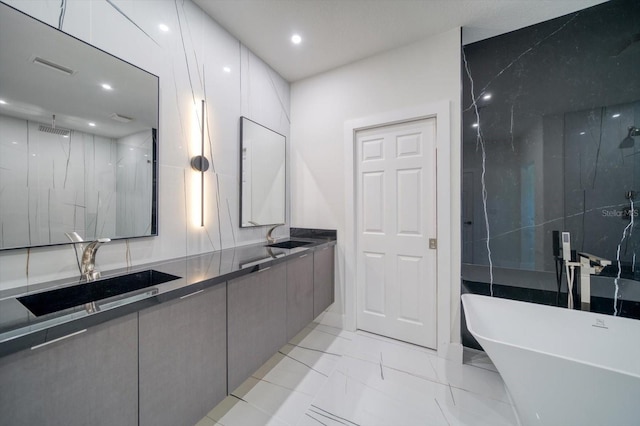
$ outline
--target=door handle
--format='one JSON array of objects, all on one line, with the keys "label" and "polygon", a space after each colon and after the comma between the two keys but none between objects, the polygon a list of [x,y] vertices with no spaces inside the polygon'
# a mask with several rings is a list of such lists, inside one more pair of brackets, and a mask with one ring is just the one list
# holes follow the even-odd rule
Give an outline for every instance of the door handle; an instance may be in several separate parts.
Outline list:
[{"label": "door handle", "polygon": [[35,350],[63,340],[83,333],[87,331],[87,329],[83,329],[69,334],[64,336],[59,337],[43,343],[31,347],[31,350]]},{"label": "door handle", "polygon": [[203,292],[204,292],[204,289],[198,291],[196,291],[186,295],[180,297],[181,300],[189,297],[194,296]]}]

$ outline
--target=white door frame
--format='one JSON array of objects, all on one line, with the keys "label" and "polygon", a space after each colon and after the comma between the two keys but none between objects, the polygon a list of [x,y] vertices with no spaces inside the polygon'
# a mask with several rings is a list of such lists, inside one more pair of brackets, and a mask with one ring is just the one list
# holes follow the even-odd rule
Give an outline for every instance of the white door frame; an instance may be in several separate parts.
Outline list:
[{"label": "white door frame", "polygon": [[458,354],[450,353],[451,331],[451,286],[452,282],[451,245],[451,165],[450,106],[447,100],[400,110],[392,111],[352,120],[346,121],[344,125],[345,191],[345,237],[344,241],[345,253],[345,323],[347,329],[355,330],[357,309],[356,292],[357,255],[356,250],[356,204],[354,198],[356,185],[355,146],[355,136],[357,131],[377,127],[390,125],[419,119],[436,118],[436,164],[437,236],[438,240],[437,269],[437,352],[439,357],[448,358],[458,358]]}]

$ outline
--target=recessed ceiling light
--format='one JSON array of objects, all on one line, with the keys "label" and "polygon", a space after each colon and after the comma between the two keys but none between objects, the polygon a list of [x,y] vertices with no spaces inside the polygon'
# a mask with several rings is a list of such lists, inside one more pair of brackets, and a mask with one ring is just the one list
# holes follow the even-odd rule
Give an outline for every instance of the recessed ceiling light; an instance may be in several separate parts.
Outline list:
[{"label": "recessed ceiling light", "polygon": [[13,145],[17,145],[19,143],[17,141],[13,141],[11,142]]},{"label": "recessed ceiling light", "polygon": [[94,127],[97,125],[93,122],[89,122],[88,125],[92,127]]},{"label": "recessed ceiling light", "polygon": [[302,40],[301,36],[297,34],[294,34],[291,38],[292,43],[296,44],[300,44]]},{"label": "recessed ceiling light", "polygon": [[31,155],[34,157],[37,155],[35,153]]},{"label": "recessed ceiling light", "polygon": [[227,73],[230,73],[231,72],[231,68],[227,66],[225,66],[224,68],[223,66],[223,71]]},{"label": "recessed ceiling light", "polygon": [[615,113],[617,114],[613,114],[612,117],[613,118],[617,118],[621,116],[621,114],[619,113]]},{"label": "recessed ceiling light", "polygon": [[476,128],[480,125],[477,123],[473,123],[472,126],[474,128]]},{"label": "recessed ceiling light", "polygon": [[160,30],[164,32],[168,32],[169,31],[169,27],[167,25],[163,24],[159,24],[159,26],[158,26]]},{"label": "recessed ceiling light", "polygon": [[100,86],[105,90],[113,90],[112,86],[106,83],[104,83]]},{"label": "recessed ceiling light", "polygon": [[492,97],[493,96],[489,93],[485,94],[482,98],[484,100],[490,100]]},{"label": "recessed ceiling light", "polygon": [[7,102],[3,100],[0,99],[0,104],[4,105],[8,103]]},{"label": "recessed ceiling light", "polygon": [[583,131],[579,133],[581,134],[579,135],[584,135],[587,133]]}]

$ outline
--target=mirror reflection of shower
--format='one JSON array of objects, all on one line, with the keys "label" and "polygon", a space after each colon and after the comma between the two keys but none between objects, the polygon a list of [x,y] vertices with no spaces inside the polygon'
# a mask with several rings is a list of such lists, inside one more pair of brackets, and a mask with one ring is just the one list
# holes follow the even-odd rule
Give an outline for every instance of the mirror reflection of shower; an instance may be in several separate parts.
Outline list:
[{"label": "mirror reflection of shower", "polygon": [[633,138],[633,137],[638,136],[640,136],[640,129],[634,126],[629,126],[628,129],[628,134],[622,141],[619,146],[620,149],[633,147],[635,142]]}]

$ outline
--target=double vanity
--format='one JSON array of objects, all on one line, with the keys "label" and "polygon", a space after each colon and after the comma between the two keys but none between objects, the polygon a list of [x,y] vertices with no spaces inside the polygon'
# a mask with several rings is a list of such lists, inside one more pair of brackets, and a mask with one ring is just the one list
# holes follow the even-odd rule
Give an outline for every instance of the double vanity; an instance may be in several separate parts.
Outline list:
[{"label": "double vanity", "polygon": [[[28,250],[64,244],[87,245],[78,266],[82,278],[61,280],[0,291],[0,425],[193,425],[333,302],[335,231],[290,229],[292,240],[255,244],[101,273],[101,279],[92,264],[99,242],[158,236],[159,196],[171,199],[187,194],[187,176],[199,175],[199,225],[214,228],[211,189],[205,186],[213,146],[205,150],[206,111],[217,111],[202,100],[199,154],[184,163],[185,186],[175,193],[171,183],[159,191],[159,152],[178,153],[188,141],[166,124],[168,145],[161,145],[159,77],[34,18],[0,1],[0,29],[10,37],[0,37],[0,87],[4,88],[0,111],[0,146],[7,147],[0,156],[3,184],[0,199],[2,226],[1,250]],[[238,209],[227,200],[228,212],[239,212],[239,242],[255,238],[256,232],[243,229],[285,224],[287,207],[287,137],[258,122],[239,116],[240,149]],[[239,127],[225,116],[214,117],[229,134]],[[216,161],[231,164],[236,157],[228,148]],[[152,247],[176,244],[175,237],[165,236]],[[268,123],[287,135],[290,126]],[[255,91],[261,110],[270,108]],[[175,124],[186,118],[165,115]],[[68,261],[61,249],[55,256]],[[191,86],[190,97],[199,92]],[[244,92],[236,93],[244,101]]]},{"label": "double vanity", "polygon": [[0,293],[0,411],[4,422],[13,425],[50,423],[70,425],[98,424],[121,425],[193,425],[253,373],[288,341],[328,307],[334,301],[334,260],[335,232],[313,233],[274,245],[254,244],[102,274],[101,280],[88,283],[63,281],[43,284],[42,288],[16,289]]}]

